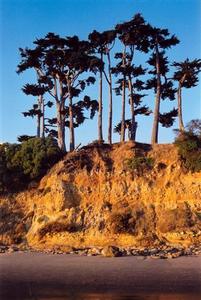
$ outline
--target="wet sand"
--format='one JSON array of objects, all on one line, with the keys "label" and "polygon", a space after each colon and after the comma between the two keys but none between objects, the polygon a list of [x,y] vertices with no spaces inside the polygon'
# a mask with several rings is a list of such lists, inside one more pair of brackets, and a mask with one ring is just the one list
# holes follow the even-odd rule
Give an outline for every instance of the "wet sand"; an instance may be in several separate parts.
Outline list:
[{"label": "wet sand", "polygon": [[[61,298],[65,295],[72,293],[81,293],[86,294],[103,293],[116,295],[125,294],[162,294],[182,294],[188,296],[185,299],[197,299],[201,298],[201,256],[185,257],[174,259],[163,260],[150,258],[146,259],[142,257],[123,257],[115,258],[91,257],[72,255],[59,255],[36,253],[23,253],[18,252],[1,254],[0,259],[0,299],[39,299],[38,297],[47,297],[42,299],[92,299],[90,297],[86,298],[80,296],[68,298]],[[107,299],[106,297],[101,298],[101,296],[93,299]],[[124,298],[127,299],[144,299],[146,298]],[[121,299],[113,297],[108,299]],[[174,299],[166,297],[161,299]],[[175,299],[183,299],[184,298],[173,298]],[[151,296],[146,299],[152,299]]]}]

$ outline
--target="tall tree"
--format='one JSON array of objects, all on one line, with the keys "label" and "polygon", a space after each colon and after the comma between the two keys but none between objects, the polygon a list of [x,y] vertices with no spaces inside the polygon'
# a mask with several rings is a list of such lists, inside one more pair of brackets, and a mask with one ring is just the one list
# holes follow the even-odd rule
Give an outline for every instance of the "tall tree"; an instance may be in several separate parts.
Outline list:
[{"label": "tall tree", "polygon": [[109,86],[109,98],[108,117],[108,143],[111,144],[112,144],[112,127],[113,109],[113,105],[112,80],[112,74],[111,59],[111,55],[110,53],[115,44],[116,32],[115,30],[107,30],[109,31],[104,31],[102,34],[104,46],[104,54],[105,54],[107,58],[108,67],[108,71],[107,74],[105,70],[103,70],[107,82]]},{"label": "tall tree", "polygon": [[102,122],[103,114],[102,115],[103,107],[103,70],[104,66],[103,57],[105,49],[104,40],[103,35],[99,32],[95,30],[91,33],[90,33],[88,37],[91,44],[92,49],[93,49],[99,54],[101,63],[102,63],[101,67],[99,69],[99,98],[98,103],[99,101],[98,118],[98,139],[100,142],[103,141],[103,120]]},{"label": "tall tree", "polygon": [[120,59],[119,63],[118,61],[116,65],[116,66],[112,68],[112,73],[116,75],[114,76],[120,76],[120,78],[116,81],[117,87],[115,87],[115,91],[117,96],[120,95],[122,95],[122,100],[121,119],[121,129],[120,140],[121,142],[125,141],[125,128],[126,130],[125,123],[125,115],[126,95],[126,52],[126,48],[125,46],[123,53],[116,53],[115,56],[116,59]]},{"label": "tall tree", "polygon": [[[160,113],[160,103],[161,99],[163,100],[168,99],[171,101],[175,100],[176,89],[174,88],[172,80],[168,78],[167,77],[169,70],[169,64],[168,59],[165,55],[165,51],[161,51],[158,55],[158,62],[156,67],[156,53],[152,53],[151,57],[149,58],[148,63],[153,69],[148,72],[148,73],[153,75],[153,77],[152,78],[147,80],[146,87],[148,89],[153,89],[156,95],[155,111],[154,120],[155,122],[156,120],[156,114],[157,116],[157,124],[156,128],[154,127],[152,131],[152,139],[153,137],[153,131],[155,135],[156,133],[156,142],[158,142],[158,127],[160,122],[162,126],[167,128],[173,125],[174,121],[178,114],[177,109],[173,108],[170,112]],[[157,67],[160,66],[160,73],[161,74],[157,74]],[[160,86],[158,80],[158,79],[160,79]],[[159,75],[160,78],[158,78],[158,75]],[[154,144],[153,140],[152,143]],[[159,98],[157,97],[160,96]]]},{"label": "tall tree", "polygon": [[66,101],[68,98],[69,114],[70,144],[70,151],[74,150],[75,145],[73,119],[73,98],[79,96],[86,84],[94,83],[94,78],[91,76],[86,79],[80,81],[80,76],[87,71],[95,71],[101,65],[99,59],[90,53],[89,43],[86,41],[80,41],[78,36],[62,38],[60,36],[53,33],[49,33],[44,37],[46,38],[38,39],[33,43],[36,45],[35,49],[20,49],[22,60],[18,67],[18,74],[29,68],[34,68],[48,87],[47,91],[53,98],[56,104],[57,114],[56,118],[57,122],[58,140],[59,147],[65,152],[66,151],[65,140],[65,124],[66,114],[65,109]]},{"label": "tall tree", "polygon": [[[128,140],[131,140],[131,119],[125,119],[124,124],[125,132],[127,128],[127,132]],[[119,134],[121,137],[122,122],[121,120],[114,128],[114,132]]]},{"label": "tall tree", "polygon": [[47,90],[47,86],[43,85],[39,79],[37,84],[26,84],[22,89],[23,92],[27,95],[33,95],[31,96],[37,97],[37,104],[34,104],[32,108],[26,112],[23,112],[23,114],[26,118],[27,116],[34,117],[34,115],[37,119],[37,132],[36,136],[39,137],[44,137],[45,135],[45,107],[52,107],[53,103],[51,101],[45,102],[44,95],[45,94]]},{"label": "tall tree", "polygon": [[[146,116],[150,115],[151,111],[148,106],[142,104],[142,98],[147,95],[141,93],[146,87],[144,84],[144,82],[138,79],[139,76],[144,75],[146,70],[141,67],[143,66],[136,66],[128,64],[122,67],[122,53],[116,53],[115,58],[120,59],[120,63],[117,63],[116,67],[112,68],[112,72],[117,76],[122,76],[117,82],[117,86],[115,89],[117,95],[122,95],[122,110],[121,123],[120,121],[121,126],[121,130],[119,132],[119,123],[115,128],[114,132],[120,133],[120,140],[125,142],[125,130],[128,129],[129,131],[129,139],[135,140],[136,133],[137,127],[136,116],[140,114]],[[131,119],[125,120],[125,104],[126,88],[129,92],[129,104],[131,108]],[[127,52],[125,56],[128,61],[130,54]]]},{"label": "tall tree", "polygon": [[[86,116],[86,112],[89,112],[89,118],[92,120],[98,110],[98,103],[96,100],[92,100],[89,96],[85,95],[83,99],[78,101],[72,105],[73,119],[73,127],[76,128],[80,126],[88,117]],[[69,106],[65,108],[66,114],[66,118],[65,125],[66,127],[70,127],[70,121],[69,116],[70,118],[70,113]]]},{"label": "tall tree", "polygon": [[162,76],[165,76],[166,71],[165,68],[164,64],[165,56],[164,58],[165,52],[163,51],[179,43],[179,41],[175,35],[170,36],[168,29],[162,29],[154,27],[149,26],[149,30],[147,30],[147,34],[149,35],[149,46],[152,51],[153,49],[153,53],[151,59],[149,60],[149,64],[154,66],[155,70],[151,73],[154,74],[155,80],[154,78],[155,84],[154,83],[155,95],[155,100],[154,119],[153,123],[152,132],[151,143],[154,144],[158,142],[158,130],[159,124],[160,106],[162,90]]},{"label": "tall tree", "polygon": [[50,101],[49,101],[46,103],[44,103],[44,99],[42,99],[42,108],[39,108],[38,104],[34,104],[32,108],[25,112],[23,112],[21,113],[26,117],[28,116],[33,118],[36,117],[37,119],[37,125],[36,136],[44,138],[45,136],[45,132],[48,132],[47,126],[48,128],[49,124],[45,123],[45,119],[49,119],[50,118],[45,118],[45,107],[52,107],[53,103]]},{"label": "tall tree", "polygon": [[[147,116],[151,114],[152,113],[146,105],[134,109],[135,116],[139,115],[143,115]],[[127,128],[128,132],[128,140],[133,140],[132,135],[131,137],[132,125],[132,119],[127,119],[123,122],[125,123],[124,125],[125,131]],[[115,133],[119,133],[121,136],[122,121],[120,122],[115,126],[114,131]]]},{"label": "tall tree", "polygon": [[196,59],[191,61],[187,58],[185,61],[179,62],[174,62],[173,65],[176,69],[176,70],[174,74],[173,79],[178,82],[177,94],[178,106],[179,129],[180,131],[184,131],[184,127],[182,109],[182,88],[190,88],[194,87],[198,84],[199,80],[198,75],[201,70],[201,59]]},{"label": "tall tree", "polygon": [[127,84],[129,92],[129,101],[131,112],[131,125],[130,129],[131,129],[130,135],[130,139],[134,141],[136,140],[137,125],[137,121],[136,116],[140,114],[145,116],[149,116],[152,112],[147,105],[143,105],[142,100],[147,95],[141,92],[145,89],[145,85],[143,81],[138,79],[138,77],[144,75],[146,71],[141,65],[137,66],[132,65],[128,65],[127,72],[128,76]]},{"label": "tall tree", "polygon": [[[133,60],[134,62],[135,50],[142,52],[147,53],[149,49],[149,42],[147,32],[149,27],[146,23],[144,19],[141,14],[137,14],[129,21],[121,24],[117,24],[115,28],[118,34],[119,39],[123,44],[123,48],[124,64],[126,71],[125,81],[127,80],[128,84],[125,85],[128,86],[130,96],[129,94],[130,101],[129,99],[131,114],[131,139],[135,141],[136,131],[135,108],[135,92],[133,88],[133,77],[145,74],[143,71],[140,75],[138,71],[136,74],[136,70]],[[122,119],[122,140],[124,140],[124,122]],[[121,117],[124,117],[123,112]],[[125,84],[124,80],[123,82],[124,86]]]}]

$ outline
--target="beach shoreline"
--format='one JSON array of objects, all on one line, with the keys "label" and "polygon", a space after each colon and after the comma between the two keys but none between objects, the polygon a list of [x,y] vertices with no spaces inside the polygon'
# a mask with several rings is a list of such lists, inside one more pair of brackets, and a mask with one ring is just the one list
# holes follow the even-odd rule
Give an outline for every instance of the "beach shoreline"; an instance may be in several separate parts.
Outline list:
[{"label": "beach shoreline", "polygon": [[[80,256],[72,254],[67,255],[63,254],[48,254],[33,252],[16,252],[0,254],[0,267],[1,271],[0,280],[0,293],[1,299],[14,299],[30,297],[30,295],[44,296],[53,295],[57,295],[63,291],[86,293],[115,293],[178,293],[201,295],[201,256],[194,256],[180,257],[176,259],[169,259],[165,260],[141,257],[125,257],[109,258],[98,256]],[[15,294],[15,298],[11,297]]]}]

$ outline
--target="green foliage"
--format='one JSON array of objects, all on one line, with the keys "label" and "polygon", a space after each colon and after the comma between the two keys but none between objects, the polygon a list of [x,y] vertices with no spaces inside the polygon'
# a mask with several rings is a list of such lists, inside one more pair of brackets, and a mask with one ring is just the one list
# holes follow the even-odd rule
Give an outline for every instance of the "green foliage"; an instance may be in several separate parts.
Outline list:
[{"label": "green foliage", "polygon": [[4,144],[0,145],[0,193],[1,193],[19,190],[24,187],[32,180],[37,180],[41,178],[51,166],[55,163],[62,157],[62,153],[58,147],[56,141],[49,137],[44,139],[38,138],[32,138],[25,141],[20,144]]},{"label": "green foliage", "polygon": [[21,146],[20,151],[17,152],[13,159],[13,164],[22,168],[24,174],[28,175],[30,179],[37,178],[45,173],[47,169],[51,167],[58,159],[61,154],[55,141],[51,138],[42,139],[40,138],[33,138],[35,139],[30,139],[26,142],[22,143]]},{"label": "green foliage", "polygon": [[175,141],[175,145],[178,147],[178,151],[183,167],[189,171],[196,172],[201,171],[201,138],[195,134],[191,131],[186,131],[179,134]]},{"label": "green foliage", "polygon": [[144,170],[148,170],[153,168],[154,164],[154,159],[150,157],[140,156],[136,156],[126,160],[126,167],[130,170],[136,170],[140,172],[142,172]]},{"label": "green foliage", "polygon": [[16,144],[10,144],[6,143],[0,145],[0,193],[5,192],[9,190],[13,190],[15,186],[20,188],[21,184],[24,180],[23,174],[18,166],[13,166],[12,159],[19,150],[20,146]]},{"label": "green foliage", "polygon": [[201,119],[195,119],[193,120],[192,120],[188,123],[186,127],[188,131],[192,133],[197,136],[201,139]]}]

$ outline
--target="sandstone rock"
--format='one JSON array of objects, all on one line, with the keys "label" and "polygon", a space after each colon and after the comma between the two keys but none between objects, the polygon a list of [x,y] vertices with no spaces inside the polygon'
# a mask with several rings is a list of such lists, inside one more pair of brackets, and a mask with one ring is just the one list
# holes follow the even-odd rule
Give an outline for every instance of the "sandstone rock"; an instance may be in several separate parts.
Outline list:
[{"label": "sandstone rock", "polygon": [[155,255],[161,259],[167,259],[167,257],[168,259],[167,254],[163,253],[159,253],[161,254]]},{"label": "sandstone rock", "polygon": [[8,253],[12,253],[16,251],[11,247],[8,248]]},{"label": "sandstone rock", "polygon": [[184,252],[177,251],[179,252],[171,253],[172,258],[176,258],[180,257],[183,253]]},{"label": "sandstone rock", "polygon": [[122,254],[119,249],[118,247],[112,246],[107,246],[103,248],[101,254],[106,257],[115,257],[122,256]]},{"label": "sandstone rock", "polygon": [[157,249],[153,248],[155,249],[150,249],[149,252],[150,257],[151,255],[155,255],[161,250]]},{"label": "sandstone rock", "polygon": [[157,255],[151,255],[150,258],[155,259],[160,259],[161,257]]},{"label": "sandstone rock", "polygon": [[123,251],[123,255],[129,256],[133,255],[132,252],[132,250],[130,249],[125,249],[125,251]]},{"label": "sandstone rock", "polygon": [[[60,244],[76,245],[81,248],[84,242],[85,246],[95,245],[121,245],[117,252],[111,251],[111,256],[122,255],[141,255],[145,257],[156,255],[170,257],[169,253],[176,253],[180,251],[178,244],[184,245],[201,244],[201,221],[198,214],[201,210],[200,197],[200,173],[184,173],[180,167],[177,149],[174,145],[156,145],[150,150],[151,146],[129,142],[103,146],[91,145],[65,156],[64,160],[55,165],[40,182],[38,187],[10,196],[0,197],[0,213],[2,217],[0,221],[1,231],[0,242],[9,245],[17,243],[16,239],[26,239],[28,244],[33,247],[39,246],[43,251],[51,245]],[[137,175],[126,167],[125,160],[135,157],[138,152],[154,159],[156,168]],[[61,248],[54,250],[66,253],[77,253],[81,255],[98,255],[99,250],[74,250]],[[111,221],[111,217],[114,213],[116,217],[114,229]],[[200,249],[191,249],[192,254],[200,253]],[[72,165],[74,170],[69,171],[67,164]],[[43,235],[40,234],[41,229],[46,229]],[[128,247],[133,244],[138,250]],[[171,252],[172,247],[178,249]],[[168,247],[163,246],[169,243]]]},{"label": "sandstone rock", "polygon": [[101,251],[102,249],[95,247],[88,249],[87,254],[89,256],[96,256],[101,254]]},{"label": "sandstone rock", "polygon": [[2,245],[0,245],[0,250],[3,250],[1,251],[5,250],[5,252],[8,248],[8,246]]}]

